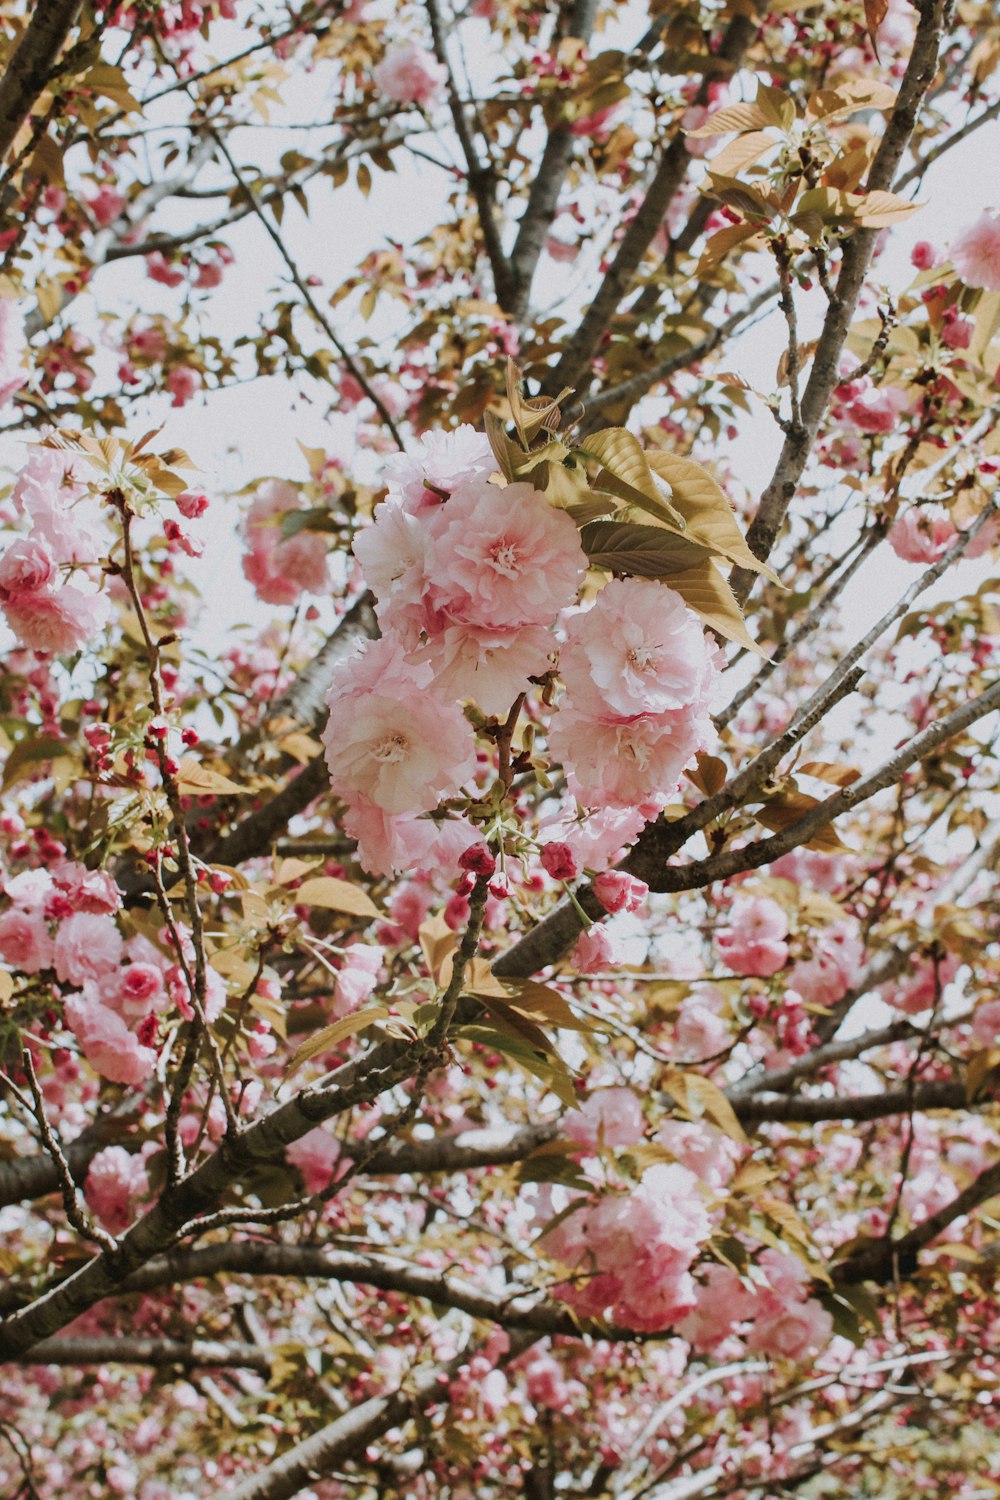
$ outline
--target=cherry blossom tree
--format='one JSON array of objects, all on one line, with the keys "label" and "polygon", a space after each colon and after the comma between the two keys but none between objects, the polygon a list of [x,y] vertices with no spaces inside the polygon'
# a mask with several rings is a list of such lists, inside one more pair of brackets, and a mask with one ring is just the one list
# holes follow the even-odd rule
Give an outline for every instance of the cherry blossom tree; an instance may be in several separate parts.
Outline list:
[{"label": "cherry blossom tree", "polygon": [[[604,1496],[618,1500],[995,1494],[1000,1180],[997,808],[1000,208],[986,169],[1000,132],[1000,24],[989,0],[650,3],[342,0],[14,0],[0,7],[0,439],[11,479],[0,502],[5,671],[0,686],[0,1225],[0,1475],[5,1495],[235,1500]],[[225,471],[226,445],[267,456]],[[228,600],[235,554],[246,595]]]}]

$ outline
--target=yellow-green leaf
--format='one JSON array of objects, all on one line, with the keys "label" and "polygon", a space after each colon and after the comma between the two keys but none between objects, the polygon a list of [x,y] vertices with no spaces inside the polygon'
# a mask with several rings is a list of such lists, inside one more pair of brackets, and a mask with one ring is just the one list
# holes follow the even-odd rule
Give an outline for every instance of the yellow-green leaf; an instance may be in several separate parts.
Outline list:
[{"label": "yellow-green leaf", "polygon": [[844,117],[862,109],[893,110],[896,100],[895,90],[879,79],[860,78],[846,79],[833,88],[818,91],[810,100],[807,107],[807,119],[827,122]]},{"label": "yellow-green leaf", "polygon": [[305,1062],[331,1049],[347,1038],[364,1030],[376,1022],[387,1019],[390,1014],[388,1007],[381,1005],[374,1005],[352,1013],[320,1031],[300,1045],[292,1059],[286,1076],[290,1076]]},{"label": "yellow-green leaf", "polygon": [[780,582],[773,570],[750,551],[726,496],[712,475],[699,464],[688,458],[658,450],[645,454],[652,471],[669,484],[674,507],[684,516],[686,538],[737,565],[762,574],[773,582]]},{"label": "yellow-green leaf", "polygon": [[776,123],[769,112],[756,103],[740,103],[726,106],[716,111],[698,128],[684,132],[688,137],[698,139],[733,132],[757,131]]},{"label": "yellow-green leaf", "polygon": [[588,436],[579,453],[599,460],[606,472],[595,484],[595,488],[603,488],[638,506],[662,524],[666,521],[683,530],[685,525],[684,517],[662,496],[644,452],[637,439],[623,428],[608,428]]},{"label": "yellow-green leaf", "polygon": [[581,540],[591,565],[604,568],[619,576],[631,576],[652,579],[666,578],[699,565],[706,559],[706,549],[669,530],[645,525],[612,521],[597,521],[583,526]]},{"label": "yellow-green leaf", "polygon": [[670,576],[669,586],[677,592],[705,624],[722,636],[759,655],[764,654],[747,632],[742,614],[730,587],[713,562],[709,560],[699,566]]},{"label": "yellow-green leaf", "polygon": [[344,880],[327,876],[319,876],[307,880],[291,894],[295,903],[331,910],[358,917],[375,918],[380,914],[369,897],[356,886]]},{"label": "yellow-green leaf", "polygon": [[177,774],[178,789],[182,795],[246,795],[249,789],[240,786],[227,777],[203,766],[192,756],[184,756],[181,761]]}]

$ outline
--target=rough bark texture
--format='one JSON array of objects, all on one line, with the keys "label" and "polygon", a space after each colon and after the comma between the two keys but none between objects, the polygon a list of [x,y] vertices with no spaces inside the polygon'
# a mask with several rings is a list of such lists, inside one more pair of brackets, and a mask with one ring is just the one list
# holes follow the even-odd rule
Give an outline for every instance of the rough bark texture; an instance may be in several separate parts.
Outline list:
[{"label": "rough bark texture", "polygon": [[36,100],[45,87],[70,31],[81,9],[81,0],[43,0],[35,8],[30,22],[0,81],[0,160],[6,155]]}]

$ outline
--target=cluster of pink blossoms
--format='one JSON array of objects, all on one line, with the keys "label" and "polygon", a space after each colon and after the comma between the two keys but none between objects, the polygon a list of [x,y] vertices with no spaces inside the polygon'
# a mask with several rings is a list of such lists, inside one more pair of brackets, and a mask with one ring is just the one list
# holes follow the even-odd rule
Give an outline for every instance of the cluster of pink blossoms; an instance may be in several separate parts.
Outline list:
[{"label": "cluster of pink blossoms", "polygon": [[713,735],[707,707],[719,670],[700,623],[677,594],[658,582],[616,578],[601,591],[592,609],[569,620],[559,669],[567,690],[550,732],[550,749],[567,771],[570,788],[583,806],[639,810],[647,819],[656,816],[675,792],[684,768]]},{"label": "cluster of pink blossoms", "polygon": [[14,635],[30,649],[58,654],[77,652],[99,631],[108,616],[108,601],[102,594],[86,592],[61,580],[61,567],[93,565],[101,549],[96,534],[82,522],[73,508],[86,491],[73,480],[71,454],[35,446],[15,485],[13,497],[16,510],[30,519],[30,534],[12,543],[0,558],[0,606]]},{"label": "cluster of pink blossoms", "polygon": [[697,1288],[689,1269],[711,1232],[711,1221],[695,1174],[679,1164],[658,1164],[648,1168],[634,1192],[610,1193],[587,1201],[546,1235],[545,1248],[580,1276],[560,1288],[559,1295],[583,1317],[608,1317],[619,1325],[652,1332],[670,1328],[697,1306]]},{"label": "cluster of pink blossoms", "polygon": [[[331,714],[324,736],[332,785],[348,807],[346,826],[368,868],[381,872],[452,860],[475,839],[474,829],[460,819],[430,823],[426,816],[459,792],[477,768],[475,743],[459,704],[468,698],[498,720],[553,666],[560,625],[566,630],[558,667],[567,689],[548,732],[552,755],[564,765],[571,794],[598,819],[597,841],[610,852],[628,842],[674,793],[684,767],[712,734],[707,706],[717,675],[716,660],[699,623],[678,595],[657,582],[629,579],[610,581],[589,610],[575,608],[588,565],[574,520],[528,483],[499,486],[488,477],[495,463],[485,440],[467,427],[427,438],[419,455],[389,460],[387,497],[353,547],[376,598],[382,640],[365,645],[336,672],[328,697]],[[568,835],[548,852],[566,854],[567,870],[577,862]]]},{"label": "cluster of pink blossoms", "polygon": [[728,1265],[709,1265],[697,1290],[697,1307],[680,1325],[678,1330],[699,1353],[713,1350],[742,1325],[750,1325],[742,1332],[748,1353],[799,1361],[825,1347],[833,1333],[832,1316],[810,1293],[810,1276],[805,1266],[791,1254],[768,1248],[761,1253],[755,1265],[756,1285],[750,1288]]},{"label": "cluster of pink blossoms", "polygon": [[[63,860],[47,870],[28,870],[6,880],[2,888],[12,904],[0,917],[0,958],[25,974],[49,973],[64,990],[64,1019],[93,1069],[111,1081],[136,1086],[151,1075],[156,1061],[157,1015],[174,1008],[189,1020],[194,1014],[183,969],[140,935],[124,941],[114,917],[121,903],[119,890],[107,874]],[[208,970],[205,1010],[211,1020],[225,1007],[225,987],[220,975]],[[185,957],[193,962],[193,947]]]},{"label": "cluster of pink blossoms", "polygon": [[84,1185],[84,1194],[88,1207],[104,1228],[118,1235],[127,1228],[133,1220],[137,1203],[149,1194],[151,1186],[143,1154],[129,1152],[124,1146],[109,1146],[97,1153],[91,1161]]},{"label": "cluster of pink blossoms", "polygon": [[330,581],[325,550],[314,535],[303,533],[286,537],[282,529],[283,518],[305,508],[300,492],[292,483],[270,479],[261,485],[244,523],[244,534],[248,549],[242,563],[244,574],[263,602],[275,605],[292,605],[297,603],[302,593],[322,593],[328,589]]},{"label": "cluster of pink blossoms", "polygon": [[373,78],[377,88],[388,98],[401,104],[413,104],[428,108],[432,107],[442,98],[448,70],[425,49],[415,42],[391,44],[382,60],[373,70]]}]

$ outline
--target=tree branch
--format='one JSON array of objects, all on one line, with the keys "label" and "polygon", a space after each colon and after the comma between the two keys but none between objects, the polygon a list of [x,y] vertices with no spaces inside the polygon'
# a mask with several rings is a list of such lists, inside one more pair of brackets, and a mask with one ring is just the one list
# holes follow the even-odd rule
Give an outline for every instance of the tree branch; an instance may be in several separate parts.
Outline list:
[{"label": "tree branch", "polygon": [[[679,129],[665,148],[647,189],[643,202],[623,235],[613,260],[588,310],[574,334],[567,342],[557,363],[542,379],[543,394],[553,395],[565,386],[578,387],[608,325],[625,295],[649,245],[655,235],[674,196],[684,179],[691,161],[683,132]],[[715,57],[718,62],[737,67],[757,30],[758,21],[737,13],[730,22]],[[709,79],[706,75],[694,102],[703,104],[707,100]]]},{"label": "tree branch", "polygon": [[[801,427],[787,433],[776,468],[761,497],[758,511],[747,533],[747,543],[756,556],[764,561],[770,554],[809,457],[829,401],[839,380],[839,361],[879,233],[876,229],[857,228],[845,245],[834,298],[829,304],[801,403]],[[900,160],[909,142],[922,103],[937,68],[941,38],[950,12],[951,0],[922,0],[920,19],[908,64],[896,101],[868,175],[866,192],[891,188]],[[745,602],[757,575],[748,569],[735,568],[729,579],[738,602]]]},{"label": "tree branch", "polygon": [[442,1394],[450,1379],[470,1357],[471,1351],[465,1350],[444,1366],[429,1367],[409,1375],[404,1386],[392,1393],[365,1401],[293,1447],[265,1469],[253,1475],[229,1492],[228,1500],[289,1500],[314,1480],[365,1448],[375,1439],[402,1423]]},{"label": "tree branch", "polygon": [[187,1369],[198,1368],[246,1368],[269,1374],[273,1360],[269,1351],[251,1344],[230,1344],[213,1340],[194,1340],[187,1342],[162,1338],[123,1337],[117,1335],[108,1337],[68,1337],[43,1340],[14,1362],[20,1364],[66,1366],[76,1367],[94,1364],[133,1365]]},{"label": "tree branch", "polygon": [[35,6],[29,24],[0,81],[0,160],[6,155],[35,101],[49,82],[60,53],[81,9],[81,0],[46,0],[43,4]]}]

